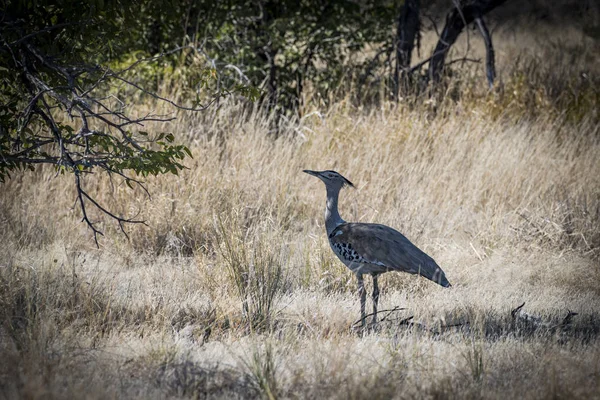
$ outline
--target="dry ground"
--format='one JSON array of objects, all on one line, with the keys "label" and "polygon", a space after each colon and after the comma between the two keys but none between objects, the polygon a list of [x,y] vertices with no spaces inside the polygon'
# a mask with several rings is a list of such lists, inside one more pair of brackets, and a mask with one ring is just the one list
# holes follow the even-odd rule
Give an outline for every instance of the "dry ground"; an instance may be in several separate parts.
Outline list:
[{"label": "dry ground", "polygon": [[[167,397],[366,398],[599,398],[600,388],[600,136],[598,120],[598,92],[579,74],[597,74],[597,52],[577,33],[561,47],[580,58],[570,65],[558,55],[552,64],[535,62],[553,51],[546,43],[524,41],[511,31],[496,43],[504,89],[492,94],[467,94],[440,104],[434,117],[431,104],[414,107],[386,104],[366,109],[339,102],[327,110],[308,110],[303,118],[289,123],[278,138],[268,134],[269,119],[256,110],[243,113],[234,104],[204,115],[183,115],[170,129],[189,143],[194,155],[183,175],[149,180],[151,200],[105,178],[87,183],[103,202],[130,216],[140,210],[150,227],[131,227],[129,242],[107,221],[100,249],[95,249],[90,233],[80,221],[69,179],[47,170],[15,177],[3,186],[0,196],[0,396],[8,398],[163,398]],[[336,169],[354,182],[358,189],[342,191],[340,210],[346,220],[384,223],[397,228],[438,261],[454,286],[446,290],[417,277],[390,273],[382,277],[381,309],[400,307],[375,329],[361,334],[351,328],[359,313],[354,278],[332,254],[325,239],[322,217],[325,195],[322,183],[300,172],[304,169]],[[523,310],[541,320],[512,319],[511,310],[525,302]],[[464,88],[482,81],[479,66],[464,76]],[[560,325],[568,310],[579,313],[568,326]],[[518,53],[521,64],[511,62]]]}]

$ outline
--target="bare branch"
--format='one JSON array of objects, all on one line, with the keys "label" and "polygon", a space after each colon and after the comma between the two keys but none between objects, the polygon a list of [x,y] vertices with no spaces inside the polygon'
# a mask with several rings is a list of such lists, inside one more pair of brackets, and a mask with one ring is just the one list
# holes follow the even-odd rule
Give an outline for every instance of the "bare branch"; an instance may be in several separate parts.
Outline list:
[{"label": "bare branch", "polygon": [[177,53],[183,50],[188,49],[197,50],[193,46],[189,45],[182,46],[172,49],[172,50],[148,57],[139,59],[130,65],[118,71],[113,72],[108,69],[104,72],[110,72],[111,74],[120,75],[135,68],[140,64],[146,62],[150,62],[158,60],[172,54]]},{"label": "bare branch", "polygon": [[362,324],[365,319],[374,315],[378,313],[388,313],[380,320],[383,321],[388,317],[394,312],[404,310],[406,310],[406,308],[396,306],[392,309],[380,310],[376,313],[372,313],[365,315],[365,317],[358,320],[351,325],[353,326],[357,326],[358,324]]},{"label": "bare branch", "polygon": [[495,78],[496,74],[495,69],[495,55],[493,46],[491,36],[483,19],[483,17],[478,16],[475,21],[484,40],[486,48],[486,73],[490,89],[493,88]]},{"label": "bare branch", "polygon": [[483,16],[508,0],[476,0],[464,6],[457,6],[446,16],[446,23],[431,58],[429,73],[430,80],[437,83],[440,79],[446,57],[448,52],[466,26],[475,20],[475,18]]},{"label": "bare branch", "polygon": [[148,226],[145,221],[125,218],[117,216],[102,206],[93,198],[89,194],[83,190],[80,179],[79,173],[75,173],[76,186],[79,200],[83,215],[82,221],[85,221],[89,228],[92,229],[96,246],[99,247],[97,239],[97,234],[103,235],[103,232],[97,229],[94,224],[89,219],[86,211],[84,198],[90,201],[94,206],[113,219],[117,221],[123,234],[129,239],[128,235],[124,229],[123,223],[138,224],[142,224]]},{"label": "bare branch", "polygon": [[83,191],[81,187],[80,176],[76,172],[75,179],[77,192],[77,196],[83,216],[82,221],[84,221],[92,231],[94,236],[94,240],[97,247],[99,248],[99,244],[97,238],[97,234],[103,235],[103,233],[96,228],[93,223],[89,220],[86,209],[85,204],[83,197]]},{"label": "bare branch", "polygon": [[215,98],[211,99],[209,103],[205,105],[201,105],[200,107],[189,107],[178,104],[171,100],[167,98],[161,96],[144,88],[139,85],[116,74],[110,74],[107,76],[112,77],[125,83],[156,99],[163,101],[179,109],[189,111],[204,111],[213,104],[219,99],[221,95],[219,93]]},{"label": "bare branch", "polygon": [[38,31],[25,35],[17,40],[10,43],[10,46],[13,47],[33,37],[43,33],[50,32],[50,31],[70,26],[87,23],[84,21],[74,23],[74,22],[56,24],[42,29]]}]

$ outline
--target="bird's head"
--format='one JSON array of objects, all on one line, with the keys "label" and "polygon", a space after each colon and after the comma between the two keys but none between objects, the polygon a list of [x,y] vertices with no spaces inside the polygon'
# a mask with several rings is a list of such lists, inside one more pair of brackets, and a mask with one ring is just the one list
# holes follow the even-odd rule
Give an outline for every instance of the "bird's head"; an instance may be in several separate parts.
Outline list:
[{"label": "bird's head", "polygon": [[337,172],[330,170],[321,171],[303,170],[307,174],[315,176],[322,180],[325,184],[327,188],[338,189],[338,190],[347,185],[347,186],[354,187],[354,185],[347,179]]}]

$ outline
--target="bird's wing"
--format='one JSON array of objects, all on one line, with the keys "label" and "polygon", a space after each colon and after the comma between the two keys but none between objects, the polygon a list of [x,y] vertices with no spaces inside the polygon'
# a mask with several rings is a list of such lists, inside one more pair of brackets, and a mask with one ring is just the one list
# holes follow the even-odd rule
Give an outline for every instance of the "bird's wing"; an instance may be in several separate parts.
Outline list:
[{"label": "bird's wing", "polygon": [[383,265],[388,269],[421,275],[443,286],[450,286],[444,273],[434,260],[409,241],[406,237],[399,232],[385,225],[361,223],[346,223],[338,226],[330,235],[331,243],[349,244],[366,262]]}]

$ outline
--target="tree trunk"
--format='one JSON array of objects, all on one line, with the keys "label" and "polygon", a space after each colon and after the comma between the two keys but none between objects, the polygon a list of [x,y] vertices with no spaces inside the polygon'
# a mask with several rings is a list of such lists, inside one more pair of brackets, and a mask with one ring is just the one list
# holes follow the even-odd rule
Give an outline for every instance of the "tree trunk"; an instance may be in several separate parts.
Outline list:
[{"label": "tree trunk", "polygon": [[493,86],[496,74],[495,71],[495,55],[493,45],[490,34],[484,21],[482,17],[477,17],[475,21],[484,40],[486,48],[486,73],[490,90]]},{"label": "tree trunk", "polygon": [[[419,0],[405,0],[404,4],[401,8],[398,20],[396,42],[396,61],[394,73],[394,89],[393,96],[396,101],[398,98],[401,82],[406,86],[406,81],[407,76],[406,72],[410,66],[412,53],[414,46],[420,27],[420,23],[419,14],[420,4]],[[406,87],[402,88],[406,91]]]},{"label": "tree trunk", "polygon": [[477,18],[480,18],[508,0],[476,0],[460,8],[455,7],[447,16],[445,25],[431,58],[429,73],[430,80],[436,83],[440,80],[444,65],[445,59],[449,50],[465,27],[471,23]]},{"label": "tree trunk", "polygon": [[266,1],[265,3],[259,2],[260,11],[262,16],[257,27],[257,34],[261,39],[261,46],[258,50],[258,54],[268,67],[267,68],[266,75],[264,83],[266,87],[265,99],[267,103],[269,111],[274,110],[278,104],[278,75],[277,66],[275,61],[278,49],[275,47],[274,38],[269,36],[271,24],[278,12],[277,7],[277,3],[272,1]]},{"label": "tree trunk", "polygon": [[267,82],[268,98],[269,110],[274,110],[278,103],[277,73],[277,67],[275,63],[276,51],[270,43],[269,45],[265,46],[265,55],[268,61],[268,75]]}]

